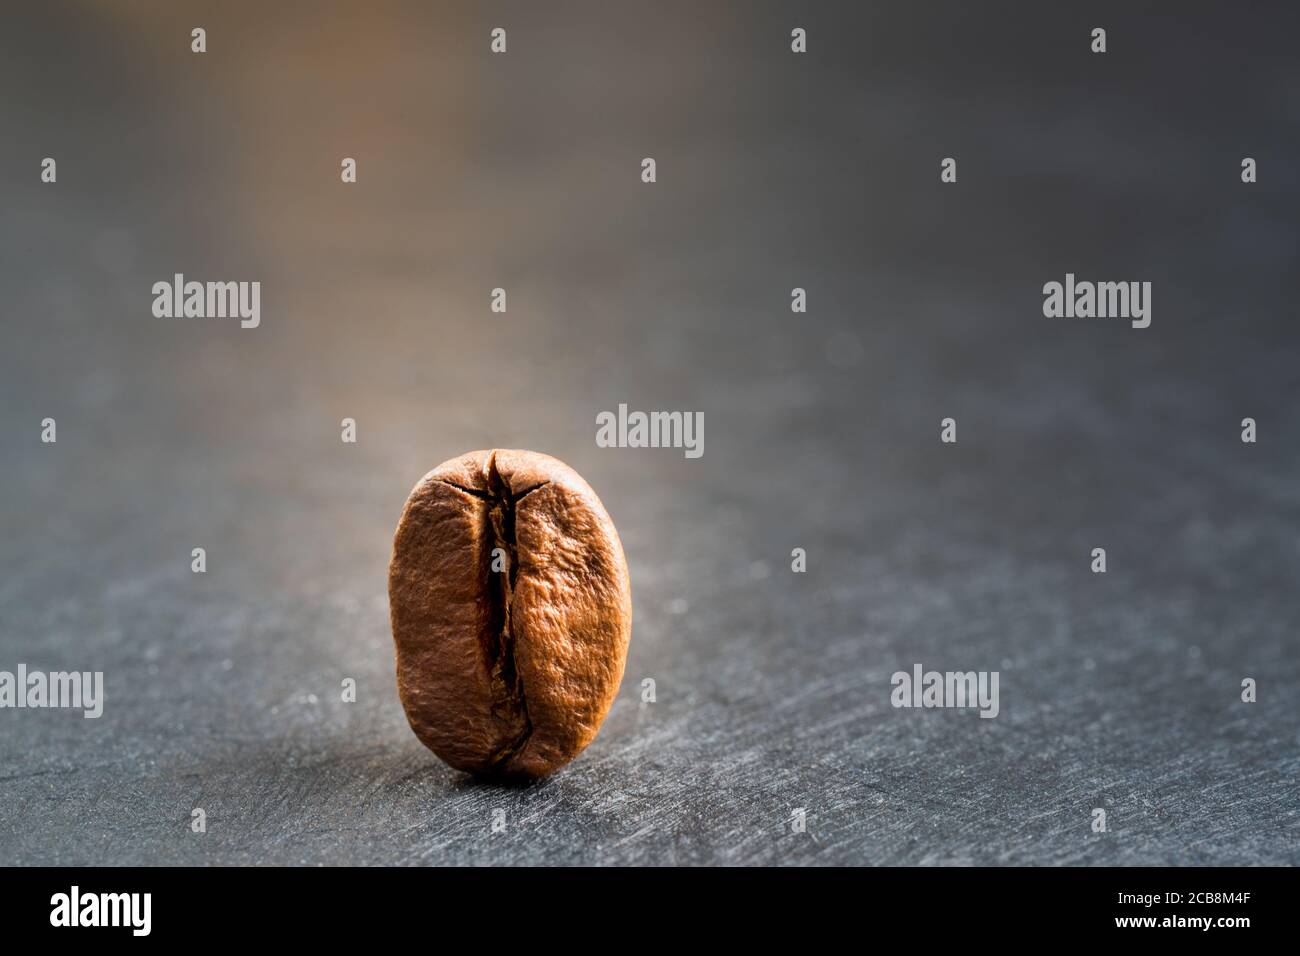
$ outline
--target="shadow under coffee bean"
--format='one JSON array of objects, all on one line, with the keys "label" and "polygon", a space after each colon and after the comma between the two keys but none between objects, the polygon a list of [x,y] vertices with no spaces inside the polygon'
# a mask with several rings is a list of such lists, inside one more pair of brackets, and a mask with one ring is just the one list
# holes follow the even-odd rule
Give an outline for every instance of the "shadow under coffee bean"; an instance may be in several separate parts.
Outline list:
[{"label": "shadow under coffee bean", "polygon": [[453,767],[483,776],[531,778],[548,774],[572,759],[595,737],[621,682],[631,630],[630,582],[618,533],[596,494],[578,474],[557,459],[527,450],[475,451],[443,463],[420,480],[408,498],[396,532],[389,574],[391,621],[396,646],[398,690],[411,727],[422,742]]}]

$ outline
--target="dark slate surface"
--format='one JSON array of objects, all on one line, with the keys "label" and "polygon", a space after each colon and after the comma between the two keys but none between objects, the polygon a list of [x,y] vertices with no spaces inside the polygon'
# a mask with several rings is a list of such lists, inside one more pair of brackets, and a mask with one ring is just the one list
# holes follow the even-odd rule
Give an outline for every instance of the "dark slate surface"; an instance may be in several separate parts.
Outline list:
[{"label": "dark slate surface", "polygon": [[[65,711],[0,711],[0,861],[11,863],[1251,864],[1299,862],[1296,784],[1300,741],[1297,270],[1297,25],[1286,6],[1145,16],[1131,6],[817,6],[572,4],[223,6],[217,11],[171,3],[11,9],[0,32],[0,285],[4,292],[0,355],[0,668],[104,670],[108,702],[97,722]],[[384,581],[392,531],[409,487],[440,460],[480,446],[528,447],[562,457],[590,480],[620,527],[634,581],[635,627],[624,687],[596,743],[553,780],[521,790],[479,784],[442,766],[409,732],[396,696]],[[173,275],[263,282],[262,325],[152,318],[150,285]],[[1001,716],[891,708],[889,676],[917,662],[942,670],[999,670]],[[1043,318],[1040,287],[1065,275],[1153,282],[1153,324]],[[596,448],[594,415],[618,406],[705,412],[705,454]],[[487,31],[507,27],[509,54],[488,56]],[[1111,52],[1088,54],[1088,30],[1107,26]],[[792,25],[809,29],[810,54],[788,53]],[[360,183],[337,181],[342,156],[359,159]],[[208,27],[209,53],[187,52],[193,25]],[[790,314],[791,287],[808,288],[809,314]],[[959,159],[958,184],[938,183],[943,156]],[[1259,184],[1238,181],[1243,155],[1259,160]],[[940,445],[939,420],[957,418],[958,444]],[[487,311],[494,286],[508,289],[508,315]],[[59,160],[57,185],[37,181],[45,155]],[[1089,573],[1091,548],[1107,548],[1109,573]],[[358,419],[358,444],[339,442],[342,417]],[[57,445],[39,443],[43,417],[58,419]],[[1259,420],[1258,444],[1238,440],[1244,416]],[[659,182],[638,182],[645,155],[657,157]],[[1242,677],[1258,680],[1258,703],[1239,701]],[[793,547],[808,550],[808,573],[790,573]],[[1108,810],[1110,833],[1089,831],[1095,807]],[[206,809],[208,833],[189,832],[192,808]],[[207,548],[208,573],[190,573],[195,546]],[[791,810],[803,807],[809,832],[791,833]]]}]

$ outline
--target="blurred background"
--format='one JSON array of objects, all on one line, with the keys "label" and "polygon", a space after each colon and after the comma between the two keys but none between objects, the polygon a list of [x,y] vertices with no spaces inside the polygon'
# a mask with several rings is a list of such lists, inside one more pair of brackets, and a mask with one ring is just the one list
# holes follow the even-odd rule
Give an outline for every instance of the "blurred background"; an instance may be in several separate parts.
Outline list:
[{"label": "blurred background", "polygon": [[[0,35],[0,515],[0,669],[104,670],[107,700],[99,721],[64,711],[0,711],[0,861],[13,864],[211,863],[1300,863],[1295,783],[1300,757],[1296,574],[1300,567],[1297,214],[1300,89],[1295,5],[854,3],[565,3],[42,3],[8,8]],[[395,693],[385,580],[392,533],[409,488],[443,459],[480,447],[525,447],[560,457],[589,479],[619,526],[631,569],[636,620],[624,687],[596,743],[556,778],[522,790],[483,786],[445,767],[410,734]],[[920,662],[928,669],[1001,671],[1001,715],[891,709],[889,676]],[[1151,328],[1115,319],[1044,319],[1041,286],[1065,274],[1153,284]],[[595,447],[595,415],[618,408],[704,412],[705,454]],[[261,322],[154,318],[152,284],[186,279],[261,281]],[[1241,678],[1259,681],[1258,704],[1240,703]],[[942,158],[958,159],[958,183],[939,183]],[[1092,809],[1107,808],[1110,834],[1090,832]],[[939,443],[942,418],[957,419],[958,444]],[[1089,572],[1092,548],[1107,548],[1108,574]],[[808,54],[790,53],[792,28],[807,29]],[[489,52],[492,28],[507,29],[508,53]],[[791,288],[807,289],[808,313],[790,312]],[[358,183],[340,183],[342,158],[357,159]],[[1242,157],[1257,159],[1259,182],[1241,183]],[[1258,420],[1258,443],[1239,441],[1244,416]],[[507,289],[508,313],[489,311],[492,288]],[[1089,52],[1095,26],[1108,30],[1108,53]],[[45,156],[58,160],[56,185],[39,181]],[[343,417],[357,420],[357,444],[339,441]],[[206,548],[208,572],[190,573],[193,547]],[[40,443],[44,417],[57,419],[57,444]],[[208,833],[189,832],[194,807],[206,809]],[[794,547],[807,549],[807,574],[790,572]],[[190,53],[190,30],[202,26],[208,52]],[[791,833],[793,809],[807,809],[808,833]],[[639,180],[645,156],[657,159],[657,183]]]}]

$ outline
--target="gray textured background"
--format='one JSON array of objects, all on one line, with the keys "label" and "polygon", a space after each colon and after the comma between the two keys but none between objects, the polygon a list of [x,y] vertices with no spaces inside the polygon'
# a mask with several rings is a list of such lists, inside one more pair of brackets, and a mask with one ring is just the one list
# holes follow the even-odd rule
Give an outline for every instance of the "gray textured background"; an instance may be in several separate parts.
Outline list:
[{"label": "gray textured background", "polygon": [[[1296,863],[1298,840],[1300,491],[1297,224],[1300,87],[1295,9],[1180,6],[1177,19],[1127,5],[589,3],[13,5],[0,28],[0,450],[0,668],[104,670],[107,711],[97,722],[63,711],[0,711],[0,863]],[[620,527],[634,581],[635,627],[624,687],[597,741],[563,773],[526,790],[485,786],[443,767],[409,732],[396,697],[384,583],[392,532],[407,491],[426,469],[464,450],[528,447],[562,457],[590,480]],[[889,674],[913,666],[1001,671],[1001,717],[889,707]],[[1153,282],[1153,324],[1043,318],[1040,288],[1065,274]],[[152,318],[150,285],[173,275],[263,282],[263,324]],[[595,413],[618,406],[705,412],[705,455],[595,448]],[[487,54],[488,29],[509,29],[508,55]],[[788,53],[791,26],[807,27],[812,53]],[[1089,29],[1109,28],[1110,53],[1088,53]],[[938,183],[941,157],[959,159],[958,185]],[[508,288],[508,315],[487,311],[492,286]],[[360,183],[339,183],[341,157],[358,158]],[[41,157],[59,160],[58,185],[38,182]],[[1089,573],[1089,550],[1108,548],[1109,574]],[[208,28],[208,54],[188,52],[193,25]],[[788,311],[794,285],[809,289],[808,315]],[[1259,184],[1239,182],[1243,155],[1259,160]],[[1091,808],[1106,807],[1112,832],[1090,833]],[[1239,702],[1241,677],[1259,680],[1259,703]],[[343,416],[358,419],[359,444],[338,441]],[[808,808],[808,834],[788,832],[792,808]],[[1259,420],[1259,444],[1238,441],[1244,416]],[[958,445],[938,442],[944,416],[958,419]],[[659,183],[638,182],[645,155],[657,157]],[[43,417],[58,419],[57,445],[39,443]],[[189,833],[191,808],[207,810],[208,834]],[[189,572],[194,546],[208,549],[208,574]],[[807,548],[808,573],[790,573],[791,548]],[[359,701],[339,700],[342,678],[356,678]],[[639,702],[644,677],[657,681],[657,703]],[[507,811],[507,832],[490,833],[492,810]]]}]

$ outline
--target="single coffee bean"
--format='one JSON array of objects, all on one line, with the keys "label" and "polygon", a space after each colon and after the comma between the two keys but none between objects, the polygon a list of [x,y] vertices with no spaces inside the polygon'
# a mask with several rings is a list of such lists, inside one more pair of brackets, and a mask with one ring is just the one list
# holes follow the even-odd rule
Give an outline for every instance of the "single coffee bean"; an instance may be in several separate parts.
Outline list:
[{"label": "single coffee bean", "polygon": [[475,451],[446,462],[425,476],[410,494],[396,531],[389,575],[391,621],[396,647],[398,689],[409,723],[419,739],[452,767],[486,776],[537,777],[550,773],[580,753],[595,737],[621,682],[631,627],[630,584],[623,550],[615,527],[595,493],[579,475],[557,459],[527,450]]}]

